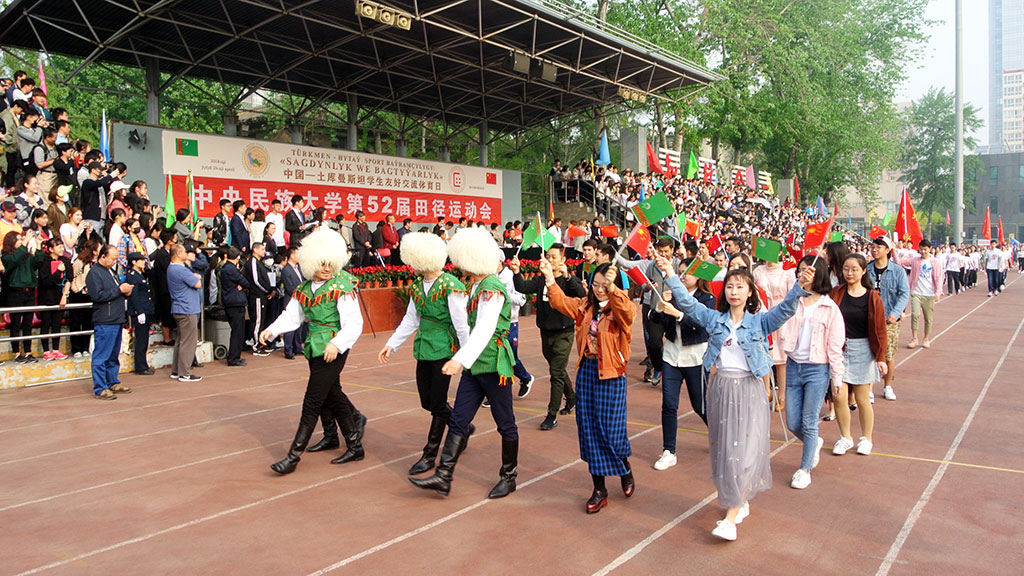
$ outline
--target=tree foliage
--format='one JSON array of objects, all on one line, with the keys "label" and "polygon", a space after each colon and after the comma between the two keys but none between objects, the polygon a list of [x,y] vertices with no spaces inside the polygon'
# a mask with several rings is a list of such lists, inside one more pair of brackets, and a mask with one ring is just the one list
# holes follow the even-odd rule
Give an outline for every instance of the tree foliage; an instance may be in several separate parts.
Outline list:
[{"label": "tree foliage", "polygon": [[[955,180],[955,108],[954,95],[944,89],[937,89],[933,87],[907,110],[904,118],[905,126],[902,142],[901,168],[908,183],[908,191],[926,217],[930,236],[934,215],[958,209],[954,204]],[[976,148],[977,140],[969,134],[983,126],[977,108],[971,105],[964,105],[965,152],[964,175],[983,169],[981,160],[976,156],[966,154]],[[964,205],[973,209],[973,192],[977,187],[976,180],[964,177]]]}]

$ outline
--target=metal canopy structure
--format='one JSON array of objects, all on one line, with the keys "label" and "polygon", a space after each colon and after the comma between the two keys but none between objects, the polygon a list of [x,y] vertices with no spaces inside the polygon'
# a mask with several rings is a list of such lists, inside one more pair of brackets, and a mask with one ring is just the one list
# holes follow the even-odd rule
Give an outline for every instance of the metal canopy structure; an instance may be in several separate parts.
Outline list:
[{"label": "metal canopy structure", "polygon": [[[195,76],[242,87],[232,103],[236,107],[260,89],[304,96],[307,103],[299,114],[328,102],[355,104],[363,111],[389,110],[405,116],[452,125],[472,125],[506,133],[517,132],[554,118],[616,100],[620,88],[627,88],[651,98],[672,99],[679,88],[716,81],[720,76],[559,2],[523,0],[386,0],[379,4],[411,15],[410,31],[357,15],[357,0],[15,0],[0,16],[0,45],[34,49],[83,59],[80,66],[60,82],[70,83],[83,67],[98,61],[149,69],[155,96],[179,79]],[[553,83],[532,74],[513,71],[507,61],[515,53],[556,69]]]}]

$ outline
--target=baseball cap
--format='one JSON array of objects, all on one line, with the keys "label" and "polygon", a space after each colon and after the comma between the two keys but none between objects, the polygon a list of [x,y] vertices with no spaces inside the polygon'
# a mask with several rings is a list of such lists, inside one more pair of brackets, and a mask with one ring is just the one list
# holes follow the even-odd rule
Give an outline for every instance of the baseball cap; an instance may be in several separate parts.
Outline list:
[{"label": "baseball cap", "polygon": [[895,249],[895,245],[892,239],[887,236],[886,234],[875,239],[873,243],[885,246],[891,250]]},{"label": "baseball cap", "polygon": [[121,190],[127,189],[128,187],[124,182],[119,180],[116,180],[111,183],[109,191],[112,193]]},{"label": "baseball cap", "polygon": [[57,196],[62,200],[66,201],[70,198],[70,193],[74,188],[74,186],[70,185],[57,186]]},{"label": "baseball cap", "polygon": [[5,201],[0,204],[0,211],[7,212],[15,212],[16,208],[14,203],[9,201]]}]

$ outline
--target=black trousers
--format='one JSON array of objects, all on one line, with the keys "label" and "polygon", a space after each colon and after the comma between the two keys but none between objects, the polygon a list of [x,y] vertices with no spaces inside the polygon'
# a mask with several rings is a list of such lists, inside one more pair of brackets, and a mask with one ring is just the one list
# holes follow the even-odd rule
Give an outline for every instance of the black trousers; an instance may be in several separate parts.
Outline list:
[{"label": "black trousers", "polygon": [[229,344],[226,361],[230,364],[237,363],[241,358],[241,353],[245,338],[245,315],[246,309],[242,306],[225,306],[224,310],[230,329]]},{"label": "black trousers", "polygon": [[659,322],[651,322],[649,318],[651,309],[648,304],[642,304],[642,320],[644,328],[646,348],[651,365],[654,371],[658,372],[662,371],[663,356],[664,326]]},{"label": "black trousers", "polygon": [[354,417],[356,410],[353,404],[341,388],[340,381],[340,374],[347,360],[348,351],[340,355],[332,362],[328,363],[320,356],[308,359],[310,373],[303,402],[300,426],[308,425],[311,429],[315,427],[317,419],[323,414],[325,422],[350,419]]},{"label": "black trousers", "polygon": [[[59,334],[61,331],[61,326],[64,314],[64,310],[50,310],[40,312],[40,334]],[[52,338],[40,338],[41,348],[45,352],[50,350],[59,351],[60,347],[59,343],[60,339],[59,335]],[[58,303],[41,302],[40,305],[55,305]]]},{"label": "black trousers", "polygon": [[512,386],[508,384],[504,386],[499,386],[500,378],[498,373],[491,373],[472,375],[467,368],[462,374],[456,394],[456,400],[449,419],[449,433],[465,438],[468,433],[468,428],[485,398],[489,401],[491,414],[503,440],[518,440],[518,432],[513,409]]},{"label": "black trousers", "polygon": [[252,331],[250,335],[254,342],[254,347],[261,347],[259,343],[259,334],[270,324],[267,314],[267,307],[268,299],[260,296],[250,296],[249,301],[249,318],[250,326]]},{"label": "black trousers", "polygon": [[416,367],[416,383],[422,408],[428,411],[435,417],[448,420],[451,410],[447,400],[451,377],[442,373],[441,369],[448,359],[431,361],[419,360]]},{"label": "black trousers", "polygon": [[954,295],[959,292],[961,285],[960,271],[946,270],[947,280],[947,294]]},{"label": "black trousers", "polygon": [[147,358],[147,354],[150,334],[149,333],[149,315],[147,315],[145,323],[139,323],[137,315],[130,317],[133,340],[134,368],[135,373],[143,372],[149,369]]},{"label": "black trousers", "polygon": [[[31,335],[32,329],[33,313],[27,312],[25,313],[11,313],[9,329],[11,337]],[[7,305],[13,307],[35,306],[35,288],[8,288]],[[15,356],[22,354],[31,354],[32,340],[11,341],[12,352]]]},{"label": "black trousers", "polygon": [[6,173],[4,175],[2,183],[4,187],[9,189],[14,187],[16,183],[16,177],[18,172],[19,160],[19,156],[17,152],[7,153],[6,156],[8,168]]},{"label": "black trousers", "polygon": [[[92,329],[92,310],[89,308],[82,308],[69,310],[68,327],[71,332],[90,330]],[[91,336],[87,335],[69,336],[71,354],[87,352],[89,349],[89,344]],[[69,296],[69,303],[89,303],[91,301],[87,295],[72,292]]]}]

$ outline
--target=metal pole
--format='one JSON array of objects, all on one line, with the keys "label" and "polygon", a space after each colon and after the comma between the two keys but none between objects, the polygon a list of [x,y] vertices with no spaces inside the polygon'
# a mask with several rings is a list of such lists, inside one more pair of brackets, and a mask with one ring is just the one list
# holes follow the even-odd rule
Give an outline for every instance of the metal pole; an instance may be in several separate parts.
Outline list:
[{"label": "metal pole", "polygon": [[964,133],[963,110],[963,79],[962,46],[962,0],[955,0],[955,42],[956,46],[955,79],[955,173],[954,216],[953,222],[954,230],[954,241],[958,244],[963,243],[964,181],[963,150]]}]

